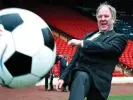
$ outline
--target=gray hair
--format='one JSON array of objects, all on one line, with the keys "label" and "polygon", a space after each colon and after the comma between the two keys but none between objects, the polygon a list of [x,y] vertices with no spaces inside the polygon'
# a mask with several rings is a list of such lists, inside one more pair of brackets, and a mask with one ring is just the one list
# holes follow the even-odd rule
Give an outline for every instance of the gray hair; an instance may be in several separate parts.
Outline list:
[{"label": "gray hair", "polygon": [[116,21],[116,9],[112,6],[106,2],[102,3],[101,3],[97,9],[96,12],[96,17],[99,11],[102,7],[108,7],[110,9],[112,16],[113,20]]}]

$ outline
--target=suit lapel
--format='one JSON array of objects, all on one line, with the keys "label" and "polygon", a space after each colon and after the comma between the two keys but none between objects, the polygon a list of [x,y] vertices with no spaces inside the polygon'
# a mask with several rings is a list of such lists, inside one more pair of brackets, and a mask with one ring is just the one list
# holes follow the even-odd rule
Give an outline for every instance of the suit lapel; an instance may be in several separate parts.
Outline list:
[{"label": "suit lapel", "polygon": [[103,41],[108,38],[114,35],[116,33],[114,32],[116,31],[112,30],[106,33],[104,33],[105,35],[104,39],[103,40]]},{"label": "suit lapel", "polygon": [[[104,33],[105,35],[103,39],[103,41],[108,38],[115,34],[115,32],[116,31],[112,30],[106,33]],[[94,34],[98,32],[98,29],[97,31],[90,33],[89,33],[83,37],[83,40],[87,39],[87,38],[92,36]]]},{"label": "suit lapel", "polygon": [[90,33],[89,33],[83,37],[83,40],[87,39],[87,38],[92,36],[94,34],[98,32],[98,29],[97,31]]}]

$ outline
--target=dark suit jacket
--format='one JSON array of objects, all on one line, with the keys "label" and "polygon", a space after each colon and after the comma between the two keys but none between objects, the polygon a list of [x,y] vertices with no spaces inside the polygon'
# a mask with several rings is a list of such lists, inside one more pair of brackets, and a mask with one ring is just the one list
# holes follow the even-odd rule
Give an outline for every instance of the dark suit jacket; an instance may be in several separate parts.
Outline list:
[{"label": "dark suit jacket", "polygon": [[126,35],[122,34],[114,33],[116,32],[112,30],[112,31],[105,33],[105,34],[101,39],[97,39],[94,41],[85,40],[87,39],[87,38],[92,36],[93,33],[89,34],[88,34],[83,38],[84,42],[84,46],[82,47],[79,46],[76,51],[71,61],[68,66],[63,73],[60,78],[64,80],[66,84],[72,85],[70,84],[72,81],[72,77],[75,70],[79,70],[84,71],[91,74],[94,82],[94,86],[98,89],[104,98],[107,99],[108,96],[110,91],[111,85],[112,75],[116,65],[118,63],[120,55],[121,55],[126,45],[127,40]]},{"label": "dark suit jacket", "polygon": [[59,54],[56,55],[55,63],[53,64],[57,64],[58,62],[59,60],[60,62],[61,56],[60,58]]},{"label": "dark suit jacket", "polygon": [[61,75],[67,66],[67,60],[63,57],[61,57],[60,62],[60,75]]}]

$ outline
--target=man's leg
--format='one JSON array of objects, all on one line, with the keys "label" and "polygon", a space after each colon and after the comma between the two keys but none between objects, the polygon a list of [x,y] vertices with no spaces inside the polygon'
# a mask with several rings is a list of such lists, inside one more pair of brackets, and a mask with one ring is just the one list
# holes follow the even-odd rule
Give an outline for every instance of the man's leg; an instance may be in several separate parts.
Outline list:
[{"label": "man's leg", "polygon": [[73,79],[73,81],[71,85],[70,93],[69,100],[84,100],[84,99],[88,92],[90,88],[91,82],[92,80],[90,75],[85,72],[81,71],[77,71],[74,76]]},{"label": "man's leg", "polygon": [[48,82],[49,74],[46,74],[45,77],[45,90],[48,90]]},{"label": "man's leg", "polygon": [[53,72],[50,76],[50,90],[53,90]]},{"label": "man's leg", "polygon": [[95,88],[93,88],[92,91],[89,92],[87,96],[87,100],[105,100],[105,99],[101,94],[99,90]]},{"label": "man's leg", "polygon": [[64,86],[63,88],[63,92],[67,92],[67,86]]}]

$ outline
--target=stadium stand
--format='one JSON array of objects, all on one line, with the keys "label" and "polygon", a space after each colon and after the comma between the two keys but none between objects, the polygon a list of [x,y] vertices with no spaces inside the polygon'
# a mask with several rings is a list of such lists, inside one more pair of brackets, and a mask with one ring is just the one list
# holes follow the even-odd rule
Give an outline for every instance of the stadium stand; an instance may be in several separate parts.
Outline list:
[{"label": "stadium stand", "polygon": [[120,62],[121,63],[130,68],[133,69],[133,41],[129,40],[127,44],[126,48],[121,56],[119,60]]},{"label": "stadium stand", "polygon": [[83,35],[89,32],[91,32],[97,30],[97,26],[96,22],[92,20],[87,17],[83,16],[79,13],[72,10],[63,6],[53,6],[51,7],[50,5],[46,5],[46,6],[41,7],[41,5],[39,10],[36,10],[37,12],[47,23],[56,28],[67,34],[68,34],[73,37],[79,39],[81,39]]},{"label": "stadium stand", "polygon": [[[68,62],[70,62],[73,55],[76,49],[77,48],[68,46],[66,41],[57,36],[54,36],[57,48],[57,52],[60,54],[64,55],[67,54],[68,56]],[[53,69],[55,76],[59,76],[60,70],[60,64],[59,63],[61,62],[58,62],[55,66],[54,64],[54,69]]]}]

